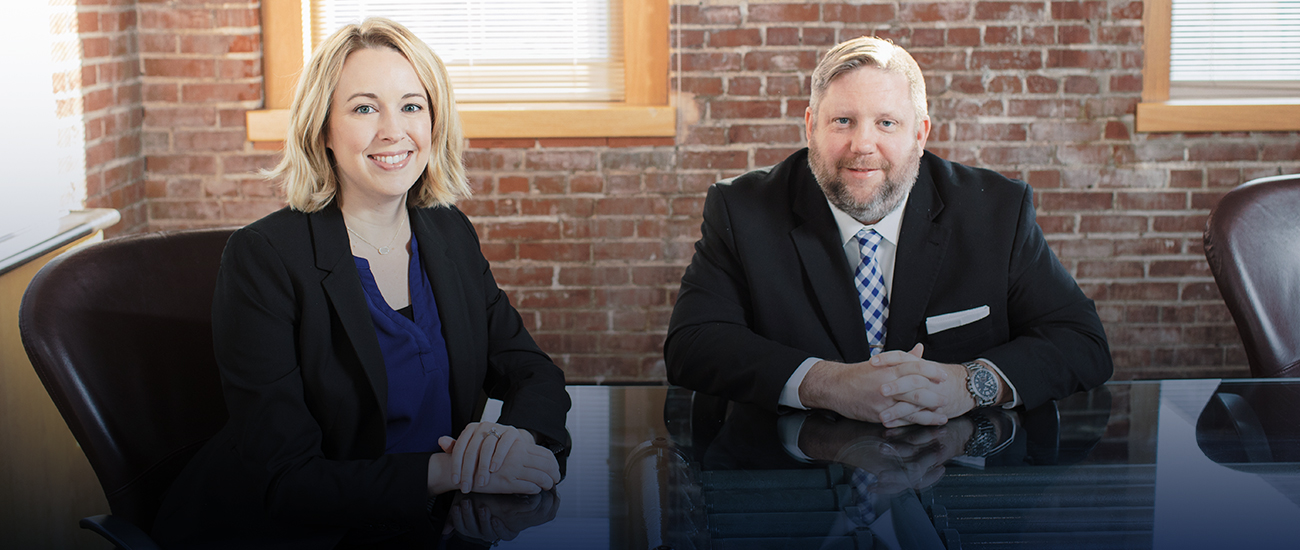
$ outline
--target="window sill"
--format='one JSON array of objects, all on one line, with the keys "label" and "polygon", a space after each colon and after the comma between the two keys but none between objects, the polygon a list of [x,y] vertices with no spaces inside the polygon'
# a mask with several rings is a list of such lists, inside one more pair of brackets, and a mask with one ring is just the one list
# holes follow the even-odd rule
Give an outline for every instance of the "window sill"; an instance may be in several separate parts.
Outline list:
[{"label": "window sill", "polygon": [[[496,138],[575,138],[598,137],[670,137],[676,135],[676,112],[673,106],[638,106],[602,103],[543,103],[539,104],[468,104],[459,106],[465,137],[473,139]],[[249,141],[284,141],[290,115],[287,109],[252,110],[246,113],[247,137]]]},{"label": "window sill", "polygon": [[1254,104],[1216,104],[1206,103],[1192,104],[1185,102],[1152,102],[1137,104],[1135,123],[1137,132],[1227,132],[1250,131],[1291,131],[1300,130],[1300,103]]}]

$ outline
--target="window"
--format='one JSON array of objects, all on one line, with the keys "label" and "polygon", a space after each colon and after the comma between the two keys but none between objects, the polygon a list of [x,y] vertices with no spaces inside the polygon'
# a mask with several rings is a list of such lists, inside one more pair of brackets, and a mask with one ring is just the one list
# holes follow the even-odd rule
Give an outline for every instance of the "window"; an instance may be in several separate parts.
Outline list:
[{"label": "window", "polygon": [[1262,2],[1175,0],[1144,0],[1145,57],[1142,102],[1137,106],[1136,129],[1140,132],[1286,131],[1300,130],[1300,0]]},{"label": "window", "polygon": [[[675,111],[668,101],[668,0],[621,0],[603,11],[574,8],[575,2],[513,2],[535,32],[529,38],[518,26],[512,32],[513,41],[485,32],[484,14],[462,7],[453,13],[434,15],[437,6],[424,3],[419,17],[392,17],[422,36],[446,62],[456,84],[458,105],[467,138],[644,137],[675,135]],[[318,0],[263,2],[264,71],[266,83],[266,110],[248,112],[248,138],[253,141],[282,141],[293,89],[309,44],[337,28],[339,21],[358,18],[340,1]],[[502,48],[502,44],[571,42],[544,35],[560,27],[563,20],[572,29],[595,35],[597,47],[545,51],[539,47],[524,47],[532,64],[527,70],[519,68],[519,47]],[[462,30],[454,35],[429,32],[428,20],[462,19],[454,26]],[[409,2],[391,1],[369,5],[398,7]],[[622,20],[622,36],[606,20]],[[368,14],[385,13],[378,8],[369,8]],[[507,80],[521,75],[525,81]]]}]

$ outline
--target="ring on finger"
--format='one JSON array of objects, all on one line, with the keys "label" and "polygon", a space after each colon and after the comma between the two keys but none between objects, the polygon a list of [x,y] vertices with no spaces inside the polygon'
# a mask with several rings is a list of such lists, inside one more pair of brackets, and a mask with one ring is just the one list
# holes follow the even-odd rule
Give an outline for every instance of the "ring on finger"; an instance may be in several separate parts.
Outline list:
[{"label": "ring on finger", "polygon": [[494,429],[496,428],[493,428],[489,429],[488,434],[489,435],[500,438],[500,434]]}]

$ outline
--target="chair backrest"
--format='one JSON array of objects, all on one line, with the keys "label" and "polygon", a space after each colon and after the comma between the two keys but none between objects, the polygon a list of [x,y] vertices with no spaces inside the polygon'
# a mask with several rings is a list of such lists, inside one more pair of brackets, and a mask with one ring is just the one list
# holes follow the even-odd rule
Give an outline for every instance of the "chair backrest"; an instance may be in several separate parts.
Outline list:
[{"label": "chair backrest", "polygon": [[211,306],[220,259],[231,228],[146,234],[104,241],[55,258],[34,277],[23,297],[20,312],[20,329],[25,349],[37,373],[92,465],[114,514],[148,531],[156,516],[163,494],[200,446],[220,429],[227,417],[212,345]]},{"label": "chair backrest", "polygon": [[1229,191],[1211,212],[1204,237],[1205,253],[1212,273],[1240,334],[1253,377],[1300,377],[1300,174],[1256,179]]}]

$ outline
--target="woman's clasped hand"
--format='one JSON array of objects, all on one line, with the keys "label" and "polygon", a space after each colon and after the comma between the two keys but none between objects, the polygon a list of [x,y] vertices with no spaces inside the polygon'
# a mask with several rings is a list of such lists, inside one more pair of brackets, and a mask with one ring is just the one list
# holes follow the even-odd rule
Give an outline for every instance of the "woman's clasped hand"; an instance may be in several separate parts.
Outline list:
[{"label": "woman's clasped hand", "polygon": [[488,422],[474,422],[467,425],[456,440],[443,435],[438,442],[444,453],[434,457],[444,463],[450,475],[430,476],[431,479],[441,479],[451,487],[433,491],[439,493],[449,489],[463,492],[535,494],[552,488],[560,479],[559,465],[553,452],[536,444],[534,437],[530,432],[515,427]]}]

